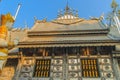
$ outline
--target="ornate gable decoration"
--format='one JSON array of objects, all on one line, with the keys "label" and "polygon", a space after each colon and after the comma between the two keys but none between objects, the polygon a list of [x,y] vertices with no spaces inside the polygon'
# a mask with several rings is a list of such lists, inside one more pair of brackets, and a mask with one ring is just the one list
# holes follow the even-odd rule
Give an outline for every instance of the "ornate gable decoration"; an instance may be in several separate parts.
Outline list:
[{"label": "ornate gable decoration", "polygon": [[83,21],[84,19],[79,18],[78,13],[78,11],[76,10],[71,9],[68,5],[68,3],[63,11],[60,10],[58,13],[58,15],[57,19],[56,19],[51,22],[55,23],[62,24],[66,25],[73,24]]}]

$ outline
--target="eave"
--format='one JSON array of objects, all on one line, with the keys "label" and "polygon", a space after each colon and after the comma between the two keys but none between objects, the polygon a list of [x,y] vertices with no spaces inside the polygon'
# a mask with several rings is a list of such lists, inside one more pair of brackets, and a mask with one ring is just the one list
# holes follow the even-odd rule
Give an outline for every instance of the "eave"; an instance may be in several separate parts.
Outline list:
[{"label": "eave", "polygon": [[28,31],[28,36],[54,36],[59,35],[57,36],[62,35],[88,35],[97,34],[95,35],[100,34],[108,34],[109,30],[110,29],[97,30],[98,29],[94,30],[72,30],[68,31],[70,30],[66,31],[68,30],[64,31]]},{"label": "eave", "polygon": [[120,41],[106,40],[91,40],[93,41],[89,40],[85,40],[87,41],[46,41],[38,42],[40,41],[36,42],[20,42],[18,45],[19,48],[21,48],[24,47],[22,48],[27,47],[66,47],[79,46],[113,46],[120,43]]}]

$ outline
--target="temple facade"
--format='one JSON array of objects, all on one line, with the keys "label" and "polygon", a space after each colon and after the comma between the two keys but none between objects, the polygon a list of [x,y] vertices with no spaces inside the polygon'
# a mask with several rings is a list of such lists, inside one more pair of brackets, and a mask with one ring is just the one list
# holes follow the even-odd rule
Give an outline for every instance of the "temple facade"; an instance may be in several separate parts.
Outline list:
[{"label": "temple facade", "polygon": [[[91,18],[88,20],[79,17],[78,15],[78,11],[72,10],[70,9],[68,5],[67,5],[64,10],[65,11],[60,11],[57,18],[48,22],[46,19],[40,20],[35,19],[34,25],[31,29],[27,29],[27,28],[23,30],[19,29],[13,29],[9,31],[9,35],[8,39],[10,39],[10,41],[15,41],[13,40],[18,39],[19,41],[18,45],[9,51],[9,55],[0,77],[0,80],[120,80],[120,35],[118,30],[116,26],[114,25],[109,26],[104,23],[103,20],[103,15],[99,18]],[[74,11],[76,12],[71,12]]]}]

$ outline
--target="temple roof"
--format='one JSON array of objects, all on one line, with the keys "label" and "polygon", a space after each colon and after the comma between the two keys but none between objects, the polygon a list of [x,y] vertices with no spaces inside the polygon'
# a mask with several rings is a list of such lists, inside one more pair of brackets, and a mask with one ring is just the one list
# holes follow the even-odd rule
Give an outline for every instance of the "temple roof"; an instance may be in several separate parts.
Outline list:
[{"label": "temple roof", "polygon": [[102,19],[98,18],[93,18],[88,20],[81,18],[78,17],[77,13],[73,14],[74,13],[70,11],[72,10],[67,5],[64,11],[65,12],[60,12],[57,18],[51,21],[47,22],[46,19],[39,21],[41,20],[35,20],[35,24],[33,26],[31,30],[27,31],[27,36],[23,39],[20,42],[18,46],[21,47],[28,47],[33,45],[34,47],[38,46],[38,47],[59,46],[78,46],[91,45],[91,46],[95,44],[96,45],[113,45],[118,43],[118,41],[115,41],[108,36],[109,30],[106,26],[102,21]]},{"label": "temple roof", "polygon": [[[78,45],[81,46],[81,44],[83,45],[88,44],[87,45],[91,44],[93,45],[95,43],[102,43],[102,41],[107,42],[107,41],[111,43],[112,39],[109,38],[107,34],[109,31],[106,27],[101,21],[97,19],[86,20],[79,18],[75,18],[77,19],[65,19],[63,21],[61,24],[59,18],[53,22],[52,20],[51,22],[37,21],[32,28],[32,29],[27,32],[27,37],[26,37],[20,42],[18,46],[20,47],[24,47],[24,46],[28,47],[32,44],[37,47],[37,46],[40,47],[47,46],[45,47],[50,46],[66,46],[64,45],[69,46],[71,45],[72,46]],[[66,21],[68,21],[71,20],[71,24],[66,24]],[[72,23],[72,21],[72,20],[74,21],[73,22],[76,22],[74,23]],[[101,44],[99,45],[103,45],[105,44]],[[85,43],[83,44],[82,42],[83,42]],[[58,23],[57,21],[58,21],[59,21]],[[94,43],[91,43],[92,42]]]},{"label": "temple roof", "polygon": [[50,22],[39,22],[35,23],[31,30],[29,31],[60,31],[75,30],[95,30],[102,29],[106,29],[106,27],[103,23],[98,20],[93,20],[95,19],[91,20],[77,19],[66,19],[60,20],[62,19],[58,20],[54,20]]},{"label": "temple roof", "polygon": [[75,40],[110,40],[109,36],[108,38],[107,35],[103,35],[105,34],[101,35],[91,35],[85,36],[87,35],[80,35],[82,36],[78,35],[70,35],[56,36],[49,36],[45,37],[47,36],[37,37],[27,37],[21,41],[25,42],[24,41],[30,42],[39,41],[67,41],[72,40],[70,41]]},{"label": "temple roof", "polygon": [[42,21],[38,20],[35,20],[35,23],[30,31],[63,31],[78,30],[95,30],[102,29],[106,29],[106,26],[103,24],[101,19],[97,18],[93,18],[89,20],[84,19],[79,17],[78,15],[78,11],[76,10],[74,10],[67,5],[69,4],[67,4],[64,10],[60,10],[58,14],[58,17],[55,19],[48,22],[47,23],[46,19],[40,20]]}]

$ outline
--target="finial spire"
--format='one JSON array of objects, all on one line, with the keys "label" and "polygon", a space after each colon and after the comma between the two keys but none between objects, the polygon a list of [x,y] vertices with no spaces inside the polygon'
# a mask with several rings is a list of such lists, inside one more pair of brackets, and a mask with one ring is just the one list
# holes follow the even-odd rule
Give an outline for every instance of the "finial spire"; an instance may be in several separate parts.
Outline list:
[{"label": "finial spire", "polygon": [[67,7],[68,5],[68,0],[67,1]]},{"label": "finial spire", "polygon": [[67,1],[67,3],[65,9],[65,14],[69,14],[69,11],[70,9],[68,5],[68,0]]},{"label": "finial spire", "polygon": [[73,9],[70,7],[69,8],[68,0],[65,1],[67,2],[65,7],[64,10],[62,10],[58,11],[57,19],[75,19],[79,17],[78,15],[78,11]]},{"label": "finial spire", "polygon": [[115,1],[117,0],[112,0],[111,8],[112,7],[115,11],[118,6],[117,2]]},{"label": "finial spire", "polygon": [[67,7],[69,3],[68,4],[68,0],[67,1],[66,7]]}]

